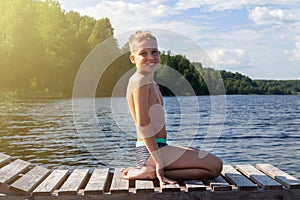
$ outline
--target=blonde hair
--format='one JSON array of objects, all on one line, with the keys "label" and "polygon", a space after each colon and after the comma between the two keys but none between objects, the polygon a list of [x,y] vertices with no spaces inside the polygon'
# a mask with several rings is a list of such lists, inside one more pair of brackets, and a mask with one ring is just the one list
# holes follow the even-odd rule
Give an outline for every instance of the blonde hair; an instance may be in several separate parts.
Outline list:
[{"label": "blonde hair", "polygon": [[131,52],[135,50],[135,44],[140,42],[144,40],[148,40],[152,39],[156,41],[157,43],[157,40],[155,36],[149,31],[137,31],[129,37],[129,47]]}]

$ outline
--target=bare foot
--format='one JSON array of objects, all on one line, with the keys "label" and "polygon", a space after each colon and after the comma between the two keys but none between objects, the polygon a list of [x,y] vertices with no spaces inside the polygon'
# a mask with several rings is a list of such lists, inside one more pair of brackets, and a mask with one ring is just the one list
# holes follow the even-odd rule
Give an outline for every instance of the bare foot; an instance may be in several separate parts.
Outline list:
[{"label": "bare foot", "polygon": [[121,169],[122,173],[122,176],[127,176],[128,172],[133,169],[142,169],[142,167],[131,167],[127,168],[123,168]]},{"label": "bare foot", "polygon": [[156,177],[155,168],[151,166],[145,166],[143,167],[132,167],[124,169],[122,174],[122,178],[130,180],[133,179],[155,179]]}]

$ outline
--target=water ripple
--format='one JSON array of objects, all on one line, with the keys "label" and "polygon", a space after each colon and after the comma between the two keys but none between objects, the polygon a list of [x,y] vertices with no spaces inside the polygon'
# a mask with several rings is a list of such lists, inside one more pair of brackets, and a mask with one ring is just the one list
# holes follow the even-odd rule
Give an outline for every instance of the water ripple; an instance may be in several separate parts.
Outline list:
[{"label": "water ripple", "polygon": [[[112,114],[110,98],[98,98],[96,102],[96,114],[99,124],[91,124],[92,119],[87,119],[84,115],[78,116],[79,126],[85,133],[79,133],[75,128],[72,109],[72,100],[30,101],[18,102],[14,104],[0,104],[0,128],[1,142],[0,151],[18,158],[22,158],[31,162],[51,168],[77,168],[106,166],[113,167],[121,167],[135,165],[135,131],[128,110],[117,109],[117,113]],[[206,141],[215,145],[212,151],[223,159],[225,163],[236,164],[243,164],[270,163],[300,178],[299,165],[300,167],[300,96],[269,96],[227,96],[226,119],[221,136],[212,136]],[[173,145],[185,145],[200,148],[207,135],[210,126],[220,126],[219,122],[211,121],[211,109],[210,97],[202,96],[198,98],[199,106],[197,110],[188,97],[181,97],[190,114],[181,113],[178,99],[173,97],[164,97],[167,121],[168,142]],[[119,125],[114,121],[116,119],[114,115],[118,115]],[[120,128],[119,124],[126,127],[127,132]],[[190,119],[181,124],[183,119]],[[195,112],[200,109],[200,113]]]}]

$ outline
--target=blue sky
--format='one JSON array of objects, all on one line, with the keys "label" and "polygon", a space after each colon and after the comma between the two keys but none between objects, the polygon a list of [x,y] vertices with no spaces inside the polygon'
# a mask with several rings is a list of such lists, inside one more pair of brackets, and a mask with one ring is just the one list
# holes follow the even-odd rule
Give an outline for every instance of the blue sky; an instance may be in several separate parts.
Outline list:
[{"label": "blue sky", "polygon": [[[140,0],[123,1],[105,0],[58,0],[65,11],[75,10],[83,15],[88,15],[98,19],[106,17],[110,19],[116,35],[122,35],[128,32],[141,29],[160,29],[167,30],[181,34],[195,42],[207,53],[217,69],[223,69],[234,72],[239,72],[248,76],[254,79],[300,79],[300,0],[273,0],[269,1],[261,0],[189,0],[152,0],[148,1]],[[187,50],[182,50],[181,54],[188,54]],[[187,57],[197,62],[196,57]],[[175,51],[172,48],[167,50]],[[176,48],[175,52],[180,51]],[[176,38],[173,42],[176,44]]]}]

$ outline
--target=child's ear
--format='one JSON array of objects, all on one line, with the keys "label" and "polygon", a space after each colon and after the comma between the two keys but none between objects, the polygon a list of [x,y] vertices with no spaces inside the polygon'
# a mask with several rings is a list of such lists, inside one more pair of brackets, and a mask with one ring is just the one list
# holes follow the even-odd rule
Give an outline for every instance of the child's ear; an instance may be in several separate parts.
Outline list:
[{"label": "child's ear", "polygon": [[134,55],[132,54],[131,53],[129,57],[130,59],[130,60],[134,65],[135,63]]}]

